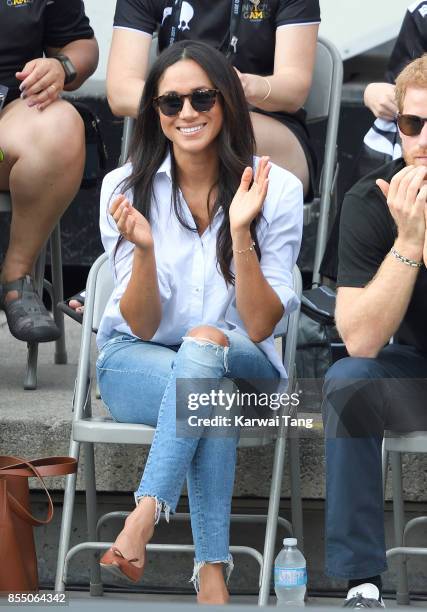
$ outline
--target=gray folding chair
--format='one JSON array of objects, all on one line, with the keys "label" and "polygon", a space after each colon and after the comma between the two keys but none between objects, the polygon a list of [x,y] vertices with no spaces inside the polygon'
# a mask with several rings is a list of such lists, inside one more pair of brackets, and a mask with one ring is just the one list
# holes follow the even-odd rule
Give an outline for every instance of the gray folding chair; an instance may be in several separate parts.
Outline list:
[{"label": "gray folding chair", "polygon": [[[118,423],[107,417],[92,417],[90,391],[90,348],[92,331],[96,330],[113,285],[107,257],[104,253],[94,263],[88,276],[79,360],[73,407],[72,433],[69,454],[78,459],[82,443],[85,451],[85,472],[88,540],[69,549],[76,481],[76,473],[67,477],[62,518],[55,588],[59,591],[65,591],[69,564],[73,557],[82,550],[94,550],[91,560],[91,595],[101,595],[103,591],[99,563],[99,553],[113,544],[99,541],[99,529],[109,518],[126,517],[129,513],[115,512],[103,516],[97,522],[97,510],[94,453],[94,443],[116,443],[150,445],[155,431],[152,427],[140,424]],[[267,517],[238,515],[233,518],[244,522],[266,520],[266,530],[263,556],[256,549],[239,546],[230,546],[231,553],[246,553],[255,558],[260,565],[260,581],[259,604],[264,606],[268,600],[277,526],[278,522],[292,531],[288,522],[278,516],[287,434],[284,418],[283,423],[275,435],[275,451]],[[289,390],[294,389],[294,363],[299,313],[299,308],[281,321],[286,335],[281,347],[282,358],[289,375]],[[293,532],[302,541],[302,523],[300,489],[298,448],[290,439],[291,483]],[[149,544],[148,550],[194,552],[193,545]],[[271,437],[242,439],[238,446],[254,446],[271,442]],[[301,296],[301,276],[296,266],[293,275],[295,293]],[[189,517],[181,514],[170,516],[180,519]]]},{"label": "gray folding chair", "polygon": [[397,573],[398,581],[396,592],[396,600],[398,604],[406,605],[410,603],[409,598],[407,567],[407,555],[427,555],[427,547],[411,547],[406,545],[408,533],[414,527],[427,522],[427,516],[413,518],[405,524],[402,479],[402,453],[427,453],[427,432],[419,431],[402,434],[386,430],[383,443],[383,482],[385,491],[388,464],[389,458],[392,472],[392,488],[395,541],[395,547],[388,549],[386,554],[388,559],[399,556]]},{"label": "gray folding chair", "polygon": [[[63,284],[60,228],[60,227],[60,223],[58,222],[50,237],[51,268],[52,272],[52,284],[44,279],[46,252],[46,244],[37,260],[35,268],[35,285],[40,296],[45,288],[49,293],[51,298],[54,318],[56,324],[61,332],[61,336],[55,342],[55,349],[54,360],[56,364],[67,364],[67,357],[65,339],[63,313],[57,307],[58,302],[63,302]],[[37,375],[38,343],[28,343],[27,364],[27,369],[24,381],[24,389],[29,390],[34,390],[37,386]],[[9,192],[0,192],[0,213],[11,212],[11,200]]]},{"label": "gray folding chair", "polygon": [[337,150],[337,142],[343,75],[343,65],[341,57],[336,47],[325,38],[319,37],[317,44],[317,52],[312,85],[304,107],[307,113],[307,123],[311,124],[320,121],[327,120],[323,165],[320,173],[319,192],[319,197],[310,202],[305,204],[304,219],[305,226],[318,217],[318,222],[312,280],[313,286],[317,286],[320,282],[320,265],[325,250],[328,234],[330,211],[336,209],[338,171]]}]

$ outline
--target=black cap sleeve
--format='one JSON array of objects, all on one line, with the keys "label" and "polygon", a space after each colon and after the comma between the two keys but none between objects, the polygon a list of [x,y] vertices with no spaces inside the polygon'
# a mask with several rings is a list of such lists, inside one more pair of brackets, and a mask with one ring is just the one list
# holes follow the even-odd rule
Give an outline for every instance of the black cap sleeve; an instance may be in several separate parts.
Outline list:
[{"label": "black cap sleeve", "polygon": [[84,5],[81,0],[53,0],[53,2],[47,5],[45,15],[45,33],[43,43],[45,47],[57,47],[61,48],[73,41],[80,39],[89,39],[94,37],[94,32],[90,25],[89,20],[85,14]]},{"label": "black cap sleeve", "polygon": [[294,25],[320,22],[320,9],[319,0],[280,0],[278,10],[276,16],[276,27],[287,25]]},{"label": "black cap sleeve", "polygon": [[139,30],[151,34],[156,30],[158,23],[162,21],[163,6],[166,3],[159,0],[154,1],[150,0],[117,0],[116,9],[114,19],[114,27],[119,27]]}]

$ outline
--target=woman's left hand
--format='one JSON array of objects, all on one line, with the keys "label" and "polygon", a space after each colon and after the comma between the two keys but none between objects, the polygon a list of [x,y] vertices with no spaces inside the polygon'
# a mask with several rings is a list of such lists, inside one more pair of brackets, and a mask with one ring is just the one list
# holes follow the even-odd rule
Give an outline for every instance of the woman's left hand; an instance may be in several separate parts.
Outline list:
[{"label": "woman's left hand", "polygon": [[257,167],[253,184],[249,188],[253,175],[253,171],[251,167],[244,168],[240,185],[232,201],[229,209],[230,231],[233,232],[249,229],[250,225],[253,220],[261,210],[268,190],[268,177],[271,167],[268,157],[262,157],[259,162]]}]

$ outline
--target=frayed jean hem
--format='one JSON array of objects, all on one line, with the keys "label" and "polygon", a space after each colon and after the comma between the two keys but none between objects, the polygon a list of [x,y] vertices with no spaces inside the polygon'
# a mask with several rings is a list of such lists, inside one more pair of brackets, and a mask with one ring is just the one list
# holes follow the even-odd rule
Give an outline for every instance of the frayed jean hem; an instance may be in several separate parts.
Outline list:
[{"label": "frayed jean hem", "polygon": [[200,579],[199,577],[200,569],[208,563],[210,564],[223,563],[227,564],[226,571],[226,584],[228,584],[231,574],[234,568],[234,564],[232,555],[230,553],[226,559],[212,560],[208,560],[198,561],[194,560],[194,567],[192,576],[189,581],[193,583],[196,593],[198,593],[200,589]]},{"label": "frayed jean hem", "polygon": [[147,497],[154,498],[156,502],[155,517],[155,524],[156,526],[160,519],[161,512],[164,512],[165,518],[168,523],[170,518],[171,509],[169,504],[163,500],[159,499],[156,495],[152,495],[148,493],[142,494],[138,494],[138,492],[134,492],[135,505],[138,506],[139,502],[142,498]]}]

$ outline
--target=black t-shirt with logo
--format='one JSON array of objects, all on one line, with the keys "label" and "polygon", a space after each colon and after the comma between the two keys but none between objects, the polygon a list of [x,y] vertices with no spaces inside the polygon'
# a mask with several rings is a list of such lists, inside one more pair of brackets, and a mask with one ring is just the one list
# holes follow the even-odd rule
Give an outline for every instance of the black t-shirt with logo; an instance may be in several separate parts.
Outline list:
[{"label": "black t-shirt with logo", "polygon": [[94,33],[85,14],[83,1],[79,0],[0,0],[0,84],[10,88],[7,102],[19,96],[19,83],[15,77],[15,72],[20,71],[28,61],[43,56],[45,49],[49,47],[60,48],[78,39],[88,39],[93,37]]},{"label": "black t-shirt with logo", "polygon": [[427,50],[427,0],[420,2],[415,2],[410,5],[406,13],[398,36],[389,60],[388,66],[385,78],[387,82],[394,83],[397,76],[408,63],[424,54]]},{"label": "black t-shirt with logo", "polygon": [[[242,72],[263,75],[272,74],[274,65],[275,35],[277,27],[301,24],[316,24],[320,22],[320,9],[318,0],[242,0],[242,10],[238,33],[238,48],[233,63]],[[183,0],[178,31],[178,40],[190,39],[203,41],[217,48],[228,47],[230,22],[231,4],[230,0]],[[163,50],[169,43],[172,23],[171,16],[173,0],[117,0],[114,26],[135,29],[151,34],[159,27],[159,51]]]},{"label": "black t-shirt with logo", "polygon": [[[400,158],[382,166],[356,183],[346,195],[343,204],[340,222],[338,264],[338,286],[349,287],[364,287],[372,280],[396,239],[397,229],[388,207],[386,200],[375,183],[376,178],[382,178],[388,182],[405,166],[404,160]],[[394,337],[396,343],[412,346],[427,353],[427,271],[424,264],[419,272],[407,311]],[[390,299],[394,299],[392,294],[400,290],[398,286],[390,286]]]}]

